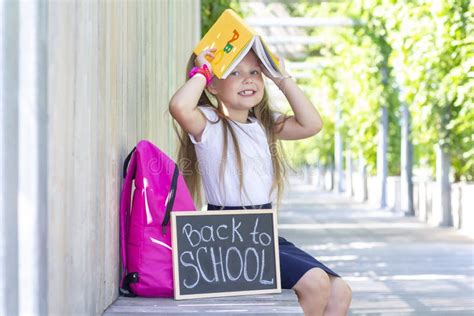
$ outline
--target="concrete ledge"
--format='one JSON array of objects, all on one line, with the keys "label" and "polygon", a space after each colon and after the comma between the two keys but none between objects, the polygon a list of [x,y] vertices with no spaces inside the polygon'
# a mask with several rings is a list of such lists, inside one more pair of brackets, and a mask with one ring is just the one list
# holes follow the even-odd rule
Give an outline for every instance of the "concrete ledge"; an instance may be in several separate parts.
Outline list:
[{"label": "concrete ledge", "polygon": [[120,297],[104,312],[103,316],[123,316],[127,315],[160,314],[192,315],[201,314],[206,315],[211,312],[214,315],[274,315],[278,314],[295,315],[303,315],[302,309],[299,305],[296,295],[292,290],[282,290],[282,294],[242,296],[185,300],[177,301],[173,299],[159,298],[144,298],[138,297],[134,298]]}]

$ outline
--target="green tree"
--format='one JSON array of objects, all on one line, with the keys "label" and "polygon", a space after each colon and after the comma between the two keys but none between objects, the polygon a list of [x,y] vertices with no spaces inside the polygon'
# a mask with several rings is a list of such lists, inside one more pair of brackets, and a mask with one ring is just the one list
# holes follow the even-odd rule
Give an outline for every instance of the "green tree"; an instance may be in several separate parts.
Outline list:
[{"label": "green tree", "polygon": [[415,1],[361,0],[357,1],[289,4],[292,13],[298,16],[349,16],[359,23],[353,28],[328,29],[320,28],[309,31],[309,35],[317,36],[326,35],[333,43],[313,46],[308,49],[308,60],[325,57],[333,62],[325,71],[314,72],[314,79],[306,82],[311,87],[333,75],[337,94],[331,106],[340,105],[343,110],[343,136],[351,139],[351,151],[362,150],[368,163],[369,172],[374,173],[376,160],[375,145],[380,106],[388,106],[389,124],[389,135],[388,158],[390,174],[400,174],[400,154],[399,100],[408,105],[412,119],[412,140],[415,146],[415,165],[430,165],[434,175],[435,165],[434,145],[438,144],[450,154],[455,180],[474,181],[474,135],[473,126],[474,112],[473,108],[474,92],[474,2],[467,0],[420,0]]},{"label": "green tree", "polygon": [[473,22],[474,6],[470,0],[454,0],[452,1],[419,1],[395,5],[394,16],[389,37],[395,48],[394,61],[397,65],[397,71],[405,90],[402,96],[409,106],[413,117],[413,139],[415,146],[416,160],[426,163],[434,170],[435,166],[433,146],[438,143],[444,152],[450,153],[456,181],[463,179],[470,181],[474,180],[474,152],[473,107],[474,49]]},{"label": "green tree", "polygon": [[221,14],[224,10],[230,8],[237,12],[238,14],[242,14],[242,10],[238,0],[201,0],[201,20],[202,24],[201,29],[201,36],[204,36],[205,34]]}]

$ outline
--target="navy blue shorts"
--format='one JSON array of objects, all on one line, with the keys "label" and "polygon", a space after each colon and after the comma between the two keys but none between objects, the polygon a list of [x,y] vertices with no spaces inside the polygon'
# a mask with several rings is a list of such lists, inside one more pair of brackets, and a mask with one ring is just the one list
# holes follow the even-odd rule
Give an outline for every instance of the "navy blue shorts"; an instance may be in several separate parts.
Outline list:
[{"label": "navy blue shorts", "polygon": [[[309,254],[298,248],[292,243],[288,241],[283,237],[279,237],[280,272],[281,278],[281,285],[283,289],[292,289],[294,286],[307,271],[313,268],[320,268],[331,276],[340,277],[339,275]],[[236,207],[228,206],[224,207],[208,204],[208,210],[219,210],[242,209],[271,209],[272,205],[269,203],[263,205],[245,206],[247,207],[235,206]]]}]

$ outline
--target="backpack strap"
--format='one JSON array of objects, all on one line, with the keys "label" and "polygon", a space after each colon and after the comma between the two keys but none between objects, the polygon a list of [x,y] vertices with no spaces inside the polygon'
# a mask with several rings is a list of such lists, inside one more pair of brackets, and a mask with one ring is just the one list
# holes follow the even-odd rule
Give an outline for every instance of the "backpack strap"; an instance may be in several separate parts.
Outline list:
[{"label": "backpack strap", "polygon": [[136,150],[136,147],[134,147],[130,153],[127,156],[124,162],[123,169],[123,178],[125,179],[127,174],[128,166],[131,158],[133,154]]},{"label": "backpack strap", "polygon": [[170,191],[167,198],[166,202],[166,212],[165,216],[161,225],[162,227],[162,232],[164,236],[166,233],[166,228],[169,222],[171,213],[174,203],[176,195],[179,172],[179,168],[175,162],[175,167],[173,177],[171,182]]},{"label": "backpack strap", "polygon": [[130,213],[131,195],[133,180],[135,178],[136,166],[136,155],[132,155],[136,150],[135,146],[125,159],[123,167],[123,175],[124,179],[122,189],[120,203],[120,247],[122,263],[122,274],[119,291],[126,296],[135,296],[131,291],[129,285],[130,283],[137,282],[137,278],[136,273],[128,273],[127,268],[126,243],[127,238],[126,237],[129,228],[128,225]]},{"label": "backpack strap", "polygon": [[130,287],[130,284],[138,282],[138,273],[134,272],[132,273],[127,273],[125,277],[122,282],[122,286],[119,289],[120,292],[122,296],[129,297],[136,297],[137,295],[133,293],[133,292]]}]

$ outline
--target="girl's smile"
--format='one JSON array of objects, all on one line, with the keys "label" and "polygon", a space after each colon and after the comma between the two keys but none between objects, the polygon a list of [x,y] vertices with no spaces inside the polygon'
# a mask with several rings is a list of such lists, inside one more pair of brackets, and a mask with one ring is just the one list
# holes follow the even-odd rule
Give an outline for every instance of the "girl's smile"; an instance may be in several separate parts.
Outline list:
[{"label": "girl's smile", "polygon": [[248,90],[244,90],[238,93],[240,95],[246,97],[252,96],[257,92],[254,90],[250,90],[246,89]]}]

